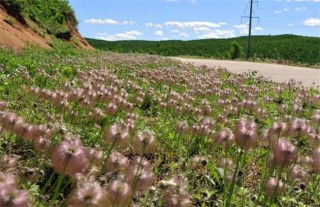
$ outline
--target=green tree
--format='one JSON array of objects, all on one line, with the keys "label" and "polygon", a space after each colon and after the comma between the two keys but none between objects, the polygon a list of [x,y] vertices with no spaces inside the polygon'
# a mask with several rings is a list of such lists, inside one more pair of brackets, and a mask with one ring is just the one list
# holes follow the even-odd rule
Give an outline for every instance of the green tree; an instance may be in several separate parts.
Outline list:
[{"label": "green tree", "polygon": [[242,53],[242,48],[239,43],[234,41],[233,43],[232,41],[231,48],[231,58],[232,60],[240,58]]}]

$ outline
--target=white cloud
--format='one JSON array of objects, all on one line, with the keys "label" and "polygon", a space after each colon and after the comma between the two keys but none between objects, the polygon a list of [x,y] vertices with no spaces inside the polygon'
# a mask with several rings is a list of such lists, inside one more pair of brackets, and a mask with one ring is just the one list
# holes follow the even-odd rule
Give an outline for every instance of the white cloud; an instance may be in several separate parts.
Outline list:
[{"label": "white cloud", "polygon": [[230,38],[235,37],[235,35],[234,30],[223,30],[215,29],[215,30],[203,35],[199,36],[200,39],[207,39],[216,38],[214,39],[221,38]]},{"label": "white cloud", "polygon": [[216,23],[211,22],[197,21],[180,22],[172,21],[168,21],[170,22],[165,22],[163,25],[170,27],[179,28],[188,28],[205,27],[216,28],[220,27],[220,25]]},{"label": "white cloud", "polygon": [[92,24],[97,24],[114,25],[131,25],[136,23],[133,21],[119,21],[111,19],[98,19],[90,18],[92,19],[88,19],[84,20],[85,23]]},{"label": "white cloud", "polygon": [[138,31],[129,31],[127,32],[126,33],[126,34],[134,36],[139,36],[144,34]]},{"label": "white cloud", "polygon": [[207,27],[196,27],[193,29],[196,34],[200,33],[204,33],[212,31],[211,30],[211,29]]},{"label": "white cloud", "polygon": [[254,29],[252,30],[261,31],[264,29],[262,27],[254,27]]},{"label": "white cloud", "polygon": [[221,26],[226,25],[228,24],[225,22],[221,22],[217,23]]},{"label": "white cloud", "polygon": [[127,32],[115,34],[111,35],[106,33],[98,33],[97,36],[98,39],[110,41],[125,40],[136,40],[138,36],[140,36],[144,34],[138,31],[127,31]]},{"label": "white cloud", "polygon": [[234,27],[239,30],[240,34],[243,35],[247,35],[248,33],[248,24],[238,24],[240,25],[235,25]]},{"label": "white cloud", "polygon": [[306,11],[308,9],[305,7],[296,7],[295,10],[300,12],[301,11]]},{"label": "white cloud", "polygon": [[308,18],[310,19],[305,19],[307,20],[303,21],[303,23],[305,26],[316,27],[320,27],[320,18]]},{"label": "white cloud", "polygon": [[174,30],[170,30],[170,32],[175,33],[183,33],[181,31],[177,29],[172,29]]},{"label": "white cloud", "polygon": [[196,0],[189,0],[190,2],[195,3],[198,1]]},{"label": "white cloud", "polygon": [[287,12],[291,10],[287,8],[283,8],[282,10],[276,10],[275,13],[278,14],[285,12]]},{"label": "white cloud", "polygon": [[147,23],[145,24],[147,28],[153,27],[154,25],[155,24],[148,22],[150,23]]},{"label": "white cloud", "polygon": [[170,3],[179,1],[177,0],[165,0],[165,1]]},{"label": "white cloud", "polygon": [[[240,24],[238,25],[233,26],[240,31],[238,32],[242,35],[248,35],[249,25],[247,24]],[[261,27],[256,26],[258,27],[253,27],[252,30],[252,32],[258,31],[262,31],[264,29]]]},{"label": "white cloud", "polygon": [[150,22],[145,24],[147,28],[151,28],[154,27],[158,29],[161,29],[162,27],[162,25],[160,24],[154,24]]},{"label": "white cloud", "polygon": [[175,33],[180,37],[183,37],[186,38],[190,36],[188,34],[177,29],[173,29],[171,30],[170,31],[170,32]]},{"label": "white cloud", "polygon": [[282,14],[280,13],[291,11],[289,10],[291,9],[285,8],[281,10],[276,10],[274,13],[278,14]]},{"label": "white cloud", "polygon": [[190,36],[186,33],[180,33],[179,36],[183,38],[188,38]]},{"label": "white cloud", "polygon": [[163,36],[163,31],[161,30],[159,30],[154,33],[154,34],[158,36]]},{"label": "white cloud", "polygon": [[291,27],[295,26],[294,25],[290,23],[285,26]]}]

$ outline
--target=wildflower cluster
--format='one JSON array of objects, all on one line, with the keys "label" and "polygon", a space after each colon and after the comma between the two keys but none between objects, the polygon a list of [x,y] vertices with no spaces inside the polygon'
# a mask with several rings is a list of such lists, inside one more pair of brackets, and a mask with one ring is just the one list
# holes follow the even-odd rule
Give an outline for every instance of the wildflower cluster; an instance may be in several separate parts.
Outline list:
[{"label": "wildflower cluster", "polygon": [[[320,87],[305,87],[293,80],[280,84],[276,84],[254,73],[234,75],[221,68],[198,67],[155,56],[139,55],[122,55],[110,53],[98,53],[80,56],[52,57],[38,62],[35,68],[23,67],[5,70],[6,76],[5,84],[0,83],[0,147],[0,206],[8,207],[41,206],[99,207],[150,206],[273,206],[319,206],[320,158]],[[75,73],[63,74],[66,67]]]}]

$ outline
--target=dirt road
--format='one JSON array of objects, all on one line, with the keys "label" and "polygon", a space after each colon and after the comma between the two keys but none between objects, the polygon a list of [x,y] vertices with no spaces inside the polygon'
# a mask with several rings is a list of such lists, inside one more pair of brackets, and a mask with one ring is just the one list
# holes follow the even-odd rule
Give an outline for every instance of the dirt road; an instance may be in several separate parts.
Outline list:
[{"label": "dirt road", "polygon": [[320,85],[320,69],[316,69],[301,67],[289,66],[273,64],[261,63],[257,63],[237,61],[214,60],[202,59],[195,59],[179,58],[173,57],[176,59],[186,63],[192,63],[196,65],[206,65],[210,67],[221,67],[226,69],[231,72],[240,74],[248,71],[249,70],[254,70],[258,71],[258,74],[266,77],[270,77],[272,81],[280,83],[286,81],[290,79],[294,79],[298,81],[301,81],[304,86],[316,86]]}]

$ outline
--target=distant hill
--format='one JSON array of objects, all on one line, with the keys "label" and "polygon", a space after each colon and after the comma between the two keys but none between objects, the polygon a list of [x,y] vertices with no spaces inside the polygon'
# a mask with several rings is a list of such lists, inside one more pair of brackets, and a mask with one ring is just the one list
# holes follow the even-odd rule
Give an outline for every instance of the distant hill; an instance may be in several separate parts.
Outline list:
[{"label": "distant hill", "polygon": [[[167,56],[196,56],[213,58],[226,59],[239,58],[244,59],[247,46],[247,37],[236,37],[238,38],[222,39],[209,39],[185,41],[174,40],[166,41],[106,41],[86,38],[91,45],[97,49],[119,52],[130,53],[142,53],[155,54]],[[277,35],[275,36],[253,36],[252,41],[252,55],[253,59],[260,59],[264,60],[269,59],[276,60],[280,62],[284,62],[286,61],[308,65],[320,65],[320,37],[309,37],[293,35]]]},{"label": "distant hill", "polygon": [[55,44],[60,44],[59,42],[65,42],[77,49],[83,49],[90,50],[95,49],[88,44],[88,43],[80,34],[77,29],[77,21],[74,13],[67,0],[0,0],[0,47],[11,48],[15,50],[20,50],[28,45],[36,45],[45,48],[49,48],[54,47]]}]

